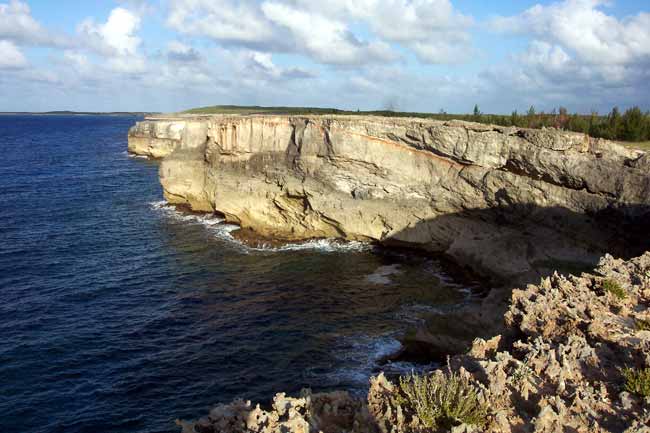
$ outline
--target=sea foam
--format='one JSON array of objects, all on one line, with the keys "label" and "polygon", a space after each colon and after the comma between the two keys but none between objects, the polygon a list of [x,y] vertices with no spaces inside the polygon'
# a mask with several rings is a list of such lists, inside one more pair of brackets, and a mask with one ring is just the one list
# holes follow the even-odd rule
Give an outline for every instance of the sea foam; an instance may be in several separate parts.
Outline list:
[{"label": "sea foam", "polygon": [[166,217],[178,221],[203,225],[207,229],[217,238],[230,242],[234,244],[245,252],[279,252],[302,251],[315,251],[328,253],[333,252],[355,252],[368,251],[373,248],[371,244],[357,241],[346,241],[335,239],[317,239],[294,243],[288,243],[280,246],[262,245],[253,247],[241,242],[232,235],[232,232],[240,228],[236,225],[227,223],[223,219],[213,214],[194,214],[180,211],[174,206],[163,200],[150,203],[150,207],[154,210],[159,212]]}]

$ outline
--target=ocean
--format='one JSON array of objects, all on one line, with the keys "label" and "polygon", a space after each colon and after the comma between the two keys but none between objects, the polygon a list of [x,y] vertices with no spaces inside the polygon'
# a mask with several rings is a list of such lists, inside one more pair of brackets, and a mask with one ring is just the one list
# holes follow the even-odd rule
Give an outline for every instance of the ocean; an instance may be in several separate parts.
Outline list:
[{"label": "ocean", "polygon": [[98,433],[179,432],[173,420],[200,418],[215,404],[239,397],[268,403],[275,392],[297,393],[303,387],[319,390],[345,389],[363,396],[370,376],[383,369],[398,373],[435,367],[401,362],[380,366],[378,360],[399,348],[398,336],[430,311],[443,312],[470,301],[474,292],[471,283],[463,282],[445,262],[433,257],[402,251],[387,251],[367,244],[320,240],[274,248],[249,248],[232,238],[234,228],[215,216],[184,214],[164,202],[157,175],[158,162],[127,155],[127,130],[138,118],[131,116],[51,116],[0,115],[0,314],[0,432],[89,432]]}]

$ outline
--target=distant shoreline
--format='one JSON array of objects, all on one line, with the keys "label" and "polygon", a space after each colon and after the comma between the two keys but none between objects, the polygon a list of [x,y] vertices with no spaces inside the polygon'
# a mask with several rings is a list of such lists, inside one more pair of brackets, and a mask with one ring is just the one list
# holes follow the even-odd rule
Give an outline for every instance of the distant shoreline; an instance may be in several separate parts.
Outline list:
[{"label": "distant shoreline", "polygon": [[47,115],[65,115],[88,116],[122,116],[126,115],[133,116],[143,116],[155,114],[160,114],[155,112],[84,112],[62,111],[51,111],[49,112],[0,112],[0,115],[36,115],[40,116]]}]

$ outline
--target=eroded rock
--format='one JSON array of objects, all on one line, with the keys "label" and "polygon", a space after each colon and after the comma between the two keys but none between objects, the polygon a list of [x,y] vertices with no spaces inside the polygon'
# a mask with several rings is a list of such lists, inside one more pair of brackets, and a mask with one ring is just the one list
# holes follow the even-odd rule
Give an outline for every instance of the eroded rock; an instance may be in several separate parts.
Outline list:
[{"label": "eroded rock", "polygon": [[[568,432],[649,432],[650,401],[645,397],[624,390],[623,367],[642,368],[650,366],[650,333],[636,326],[637,320],[647,320],[650,289],[650,252],[640,257],[627,261],[605,256],[594,273],[566,277],[554,275],[515,293],[505,319],[510,331],[519,337],[506,341],[501,335],[488,340],[476,339],[469,353],[452,357],[447,368],[469,379],[474,385],[480,397],[491,408],[483,426],[461,424],[452,427],[453,432],[526,432],[545,433]],[[219,406],[206,417],[194,423],[184,423],[184,432],[274,432],[351,432],[412,433],[429,431],[415,415],[412,407],[400,392],[399,386],[380,375],[371,379],[367,402],[352,398],[347,393],[313,394],[306,392],[299,398],[290,398],[282,394],[276,395],[272,409],[265,411],[241,401]],[[626,297],[620,298],[602,290],[602,281],[609,278],[624,288]],[[432,374],[446,374],[440,370]]]},{"label": "eroded rock", "polygon": [[605,251],[628,257],[643,251],[648,241],[638,233],[639,221],[650,221],[650,177],[647,170],[647,156],[603,140],[563,131],[510,128],[456,121],[359,116],[212,116],[151,119],[137,124],[129,133],[129,151],[164,157],[159,174],[168,202],[189,205],[194,211],[219,212],[228,220],[265,238],[292,240],[328,237],[406,245],[448,254],[457,261],[502,282],[531,282],[561,266],[592,268]]}]

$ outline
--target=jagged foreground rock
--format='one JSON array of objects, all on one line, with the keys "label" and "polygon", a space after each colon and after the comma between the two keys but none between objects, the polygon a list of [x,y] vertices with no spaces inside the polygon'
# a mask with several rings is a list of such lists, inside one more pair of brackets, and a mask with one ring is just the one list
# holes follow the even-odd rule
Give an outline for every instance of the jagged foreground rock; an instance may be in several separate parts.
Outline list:
[{"label": "jagged foreground rock", "polygon": [[[624,391],[623,367],[641,368],[650,366],[650,331],[639,325],[650,319],[650,252],[629,262],[605,256],[594,273],[566,277],[556,274],[524,289],[514,291],[506,318],[509,333],[487,340],[477,339],[468,354],[452,357],[448,369],[467,377],[478,391],[480,399],[490,407],[484,426],[460,425],[451,428],[455,432],[535,432],[544,433],[569,432],[650,432],[650,398]],[[344,392],[313,394],[306,392],[299,398],[289,398],[282,394],[276,395],[271,409],[265,410],[241,401],[219,406],[196,423],[180,422],[184,433],[245,432],[249,433],[366,432],[397,433],[431,431],[424,428],[409,403],[400,398],[400,388],[382,375],[372,379],[367,402],[354,399]],[[622,290],[618,295],[604,289],[609,281]]]},{"label": "jagged foreground rock", "polygon": [[529,282],[551,273],[561,263],[594,265],[605,251],[629,257],[644,250],[637,244],[647,239],[634,232],[640,221],[648,222],[650,199],[650,156],[579,134],[558,131],[509,128],[462,122],[356,116],[262,116],[161,117],[138,123],[129,133],[129,151],[164,158],[159,172],[166,199],[172,203],[189,205],[194,211],[221,212],[226,219],[265,238],[295,240],[322,236],[410,245],[444,253],[486,275],[499,277],[501,281]]}]

